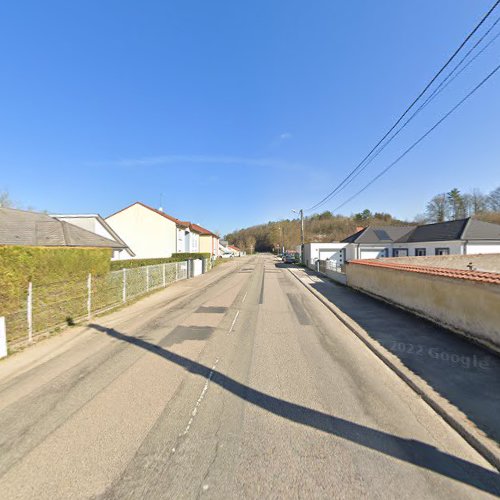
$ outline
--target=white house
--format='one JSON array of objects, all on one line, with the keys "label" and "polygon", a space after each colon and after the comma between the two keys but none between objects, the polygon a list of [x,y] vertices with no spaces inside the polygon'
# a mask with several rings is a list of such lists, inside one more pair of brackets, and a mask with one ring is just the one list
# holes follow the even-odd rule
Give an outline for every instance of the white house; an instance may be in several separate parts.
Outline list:
[{"label": "white house", "polygon": [[343,240],[342,243],[347,243],[346,254],[347,260],[359,259],[408,256],[457,255],[495,253],[500,253],[500,225],[481,221],[470,217],[469,218],[438,223],[413,226],[399,226],[367,227]]},{"label": "white house", "polygon": [[151,258],[166,258],[170,257],[177,252],[177,226],[182,222],[160,210],[155,209],[140,202],[137,202],[109,216],[105,220],[115,233],[117,233],[127,244],[138,259]]},{"label": "white house", "polygon": [[113,250],[113,255],[112,260],[120,260],[134,258],[135,254],[103,218],[98,214],[55,214],[50,217],[69,223],[106,238],[117,242],[122,248]]}]

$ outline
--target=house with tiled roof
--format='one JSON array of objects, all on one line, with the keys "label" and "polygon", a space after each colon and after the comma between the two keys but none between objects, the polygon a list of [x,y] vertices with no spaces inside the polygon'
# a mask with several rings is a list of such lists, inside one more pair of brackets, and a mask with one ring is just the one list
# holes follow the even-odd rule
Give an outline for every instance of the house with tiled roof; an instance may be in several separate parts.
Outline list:
[{"label": "house with tiled roof", "polygon": [[124,240],[138,259],[151,258],[168,258],[177,252],[177,227],[185,229],[184,222],[166,213],[162,210],[153,208],[141,202],[136,202],[105,218],[106,223]]},{"label": "house with tiled roof", "polygon": [[135,257],[134,252],[130,249],[126,243],[111,227],[100,214],[51,214],[52,217],[58,220],[66,222],[96,234],[115,241],[122,246],[122,249],[114,249],[113,254],[113,260],[118,260],[129,259]]},{"label": "house with tiled roof", "polygon": [[167,258],[176,253],[196,253],[203,252],[210,253],[216,258],[219,254],[218,236],[200,225],[179,219],[166,213],[161,209],[156,209],[141,202],[136,202],[124,208],[106,218],[105,222],[128,246],[134,254],[134,258]]},{"label": "house with tiled roof", "polygon": [[125,243],[112,238],[108,238],[63,220],[59,220],[46,214],[9,208],[0,208],[0,245],[59,247],[109,248],[116,252],[121,252],[127,248]]},{"label": "house with tiled roof", "polygon": [[346,260],[363,259],[369,259],[387,257],[482,254],[500,253],[500,225],[481,221],[474,218],[470,217],[464,219],[413,226],[399,226],[369,227],[363,228],[341,242],[348,243],[346,250]]},{"label": "house with tiled roof", "polygon": [[219,236],[207,229],[197,224],[192,223],[191,226],[193,230],[199,232],[200,252],[206,253],[210,253],[213,259],[219,257]]}]

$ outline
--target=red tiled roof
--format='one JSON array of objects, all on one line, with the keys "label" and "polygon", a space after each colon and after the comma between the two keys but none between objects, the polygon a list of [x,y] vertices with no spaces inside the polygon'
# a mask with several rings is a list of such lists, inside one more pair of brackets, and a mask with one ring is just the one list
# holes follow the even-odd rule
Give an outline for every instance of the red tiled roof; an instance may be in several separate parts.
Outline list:
[{"label": "red tiled roof", "polygon": [[354,260],[349,262],[349,264],[364,265],[389,269],[433,275],[456,279],[460,279],[472,281],[496,284],[500,284],[500,274],[491,272],[482,272],[466,270],[443,268],[393,263],[385,262],[382,260]]},{"label": "red tiled roof", "polygon": [[219,237],[207,229],[203,227],[193,223],[190,224],[191,229],[201,234],[214,236],[214,237],[218,238]]},{"label": "red tiled roof", "polygon": [[176,218],[169,215],[164,212],[151,207],[141,202],[135,202],[130,205],[112,214],[105,218],[107,219],[137,204],[142,206],[168,219],[177,224],[188,228],[189,224],[190,223],[186,223]]},{"label": "red tiled roof", "polygon": [[232,250],[241,251],[239,248],[233,245],[229,245],[228,247],[234,249]]}]

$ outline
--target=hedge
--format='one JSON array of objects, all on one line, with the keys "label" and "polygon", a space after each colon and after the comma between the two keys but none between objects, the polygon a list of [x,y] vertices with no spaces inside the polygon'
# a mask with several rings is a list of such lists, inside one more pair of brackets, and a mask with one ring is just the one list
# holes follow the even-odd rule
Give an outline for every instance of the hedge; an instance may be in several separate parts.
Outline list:
[{"label": "hedge", "polygon": [[24,306],[28,283],[33,281],[33,286],[42,286],[57,283],[63,284],[80,278],[84,279],[88,274],[99,275],[109,272],[112,249],[77,248],[71,247],[39,247],[17,246],[0,246],[0,316],[8,314]]},{"label": "hedge", "polygon": [[145,266],[184,261],[191,259],[211,259],[211,253],[177,253],[168,258],[160,258],[138,259],[132,259],[113,261],[111,263],[111,270],[119,270],[125,268],[132,268]]}]

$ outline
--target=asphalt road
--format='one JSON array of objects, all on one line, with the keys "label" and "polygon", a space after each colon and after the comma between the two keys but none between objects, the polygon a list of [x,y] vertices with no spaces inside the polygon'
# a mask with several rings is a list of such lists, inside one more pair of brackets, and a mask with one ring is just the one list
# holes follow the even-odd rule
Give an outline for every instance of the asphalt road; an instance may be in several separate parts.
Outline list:
[{"label": "asphalt road", "polygon": [[32,348],[0,364],[0,498],[24,498],[245,498],[492,498],[500,494],[500,478],[493,468],[351,333],[272,256],[260,256],[223,264],[207,275],[174,286],[121,311],[97,319],[86,329],[76,329]]}]

